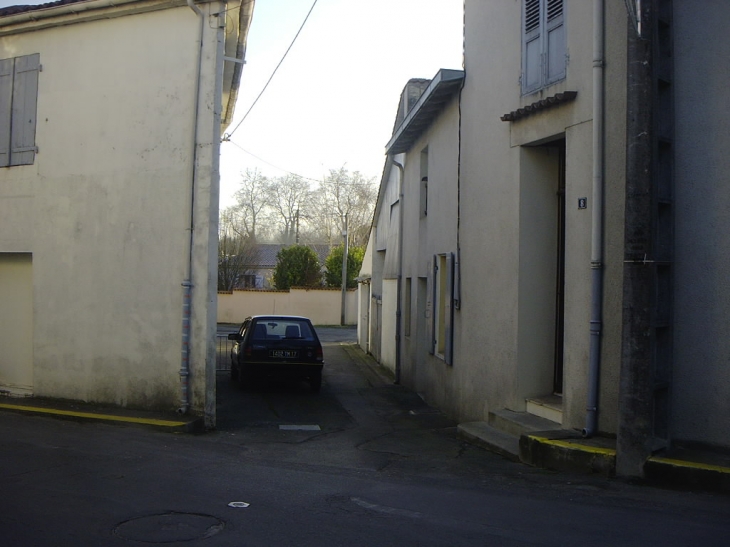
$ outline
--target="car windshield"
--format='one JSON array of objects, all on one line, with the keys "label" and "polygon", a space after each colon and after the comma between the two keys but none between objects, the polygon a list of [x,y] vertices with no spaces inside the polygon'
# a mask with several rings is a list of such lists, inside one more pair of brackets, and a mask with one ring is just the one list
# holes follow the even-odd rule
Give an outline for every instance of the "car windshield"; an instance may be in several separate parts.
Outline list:
[{"label": "car windshield", "polygon": [[313,331],[308,322],[304,320],[295,319],[268,318],[270,319],[261,319],[256,321],[253,332],[253,340],[257,341],[268,340],[275,340],[294,339],[310,341],[314,341],[314,336]]}]

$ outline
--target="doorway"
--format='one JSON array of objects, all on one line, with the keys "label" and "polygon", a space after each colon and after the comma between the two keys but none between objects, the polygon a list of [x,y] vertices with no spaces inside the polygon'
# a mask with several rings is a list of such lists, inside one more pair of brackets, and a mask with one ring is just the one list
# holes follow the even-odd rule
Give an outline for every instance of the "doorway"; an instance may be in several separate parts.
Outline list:
[{"label": "doorway", "polygon": [[32,257],[31,253],[0,253],[0,349],[0,391],[15,396],[29,396],[33,394],[33,300]]}]

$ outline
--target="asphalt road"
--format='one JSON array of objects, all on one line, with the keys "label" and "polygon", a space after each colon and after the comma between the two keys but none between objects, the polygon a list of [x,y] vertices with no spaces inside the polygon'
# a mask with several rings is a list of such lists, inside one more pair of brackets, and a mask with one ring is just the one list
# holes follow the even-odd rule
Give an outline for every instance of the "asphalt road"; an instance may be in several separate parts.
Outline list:
[{"label": "asphalt road", "polygon": [[626,546],[726,546],[730,535],[730,498],[718,495],[661,490],[594,476],[559,474],[515,464],[457,439],[454,423],[370,365],[353,346],[332,341],[325,346],[326,369],[321,394],[310,393],[305,384],[272,384],[242,392],[221,372],[218,381],[218,430],[202,435],[172,434],[133,427],[83,423],[0,412],[0,546],[119,546],[159,544],[194,546]]}]

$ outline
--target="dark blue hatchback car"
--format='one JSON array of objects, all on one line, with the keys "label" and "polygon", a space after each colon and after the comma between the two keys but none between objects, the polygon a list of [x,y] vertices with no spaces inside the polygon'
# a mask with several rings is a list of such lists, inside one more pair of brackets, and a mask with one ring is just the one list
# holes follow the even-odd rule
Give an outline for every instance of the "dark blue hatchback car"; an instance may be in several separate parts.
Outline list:
[{"label": "dark blue hatchback car", "polygon": [[296,316],[270,315],[259,315],[247,318],[236,333],[229,334],[228,338],[234,342],[231,352],[231,378],[243,387],[259,379],[272,378],[302,379],[308,381],[313,392],[320,392],[322,380],[322,370],[324,362],[322,346],[311,322],[308,318]]}]

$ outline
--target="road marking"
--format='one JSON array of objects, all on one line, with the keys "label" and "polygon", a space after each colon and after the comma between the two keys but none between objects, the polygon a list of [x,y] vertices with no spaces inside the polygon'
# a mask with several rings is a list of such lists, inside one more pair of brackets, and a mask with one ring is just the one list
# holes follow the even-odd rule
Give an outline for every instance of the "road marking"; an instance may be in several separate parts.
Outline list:
[{"label": "road marking", "polygon": [[574,442],[553,439],[532,435],[528,435],[528,437],[542,443],[572,450],[575,450],[612,457],[616,457],[616,451],[613,449],[596,447]]},{"label": "road marking", "polygon": [[320,431],[321,429],[319,425],[280,425],[279,428],[280,430],[295,431]]},{"label": "road marking", "polygon": [[144,418],[119,416],[115,415],[101,414],[53,409],[20,405],[0,404],[0,409],[15,410],[54,415],[59,415],[73,417],[125,422],[170,427],[186,426],[187,422]]},{"label": "road marking", "polygon": [[679,460],[668,458],[655,456],[649,458],[648,461],[652,462],[668,464],[677,467],[700,469],[712,471],[716,471],[722,473],[730,474],[730,468],[721,466],[688,461],[683,460]]}]

